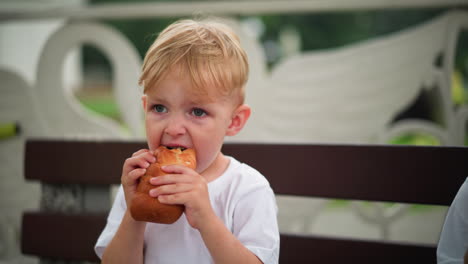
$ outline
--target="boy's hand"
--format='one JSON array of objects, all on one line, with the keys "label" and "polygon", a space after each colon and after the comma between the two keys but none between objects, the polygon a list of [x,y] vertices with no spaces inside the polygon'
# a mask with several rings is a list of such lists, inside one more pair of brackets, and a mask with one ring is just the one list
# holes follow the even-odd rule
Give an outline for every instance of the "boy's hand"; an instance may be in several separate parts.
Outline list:
[{"label": "boy's hand", "polygon": [[122,172],[121,181],[124,190],[125,198],[128,207],[129,207],[137,188],[138,179],[146,173],[146,169],[148,168],[150,164],[156,161],[156,159],[153,154],[153,152],[147,149],[142,149],[132,154],[132,157],[126,159],[124,163]]},{"label": "boy's hand", "polygon": [[213,218],[214,213],[212,209],[209,197],[207,182],[202,176],[192,169],[181,165],[168,165],[161,168],[168,174],[152,178],[149,182],[154,185],[161,185],[149,191],[152,197],[158,197],[159,202],[166,204],[183,204],[185,207],[185,214],[189,223],[192,227],[200,230],[204,224],[208,224],[208,220]]}]

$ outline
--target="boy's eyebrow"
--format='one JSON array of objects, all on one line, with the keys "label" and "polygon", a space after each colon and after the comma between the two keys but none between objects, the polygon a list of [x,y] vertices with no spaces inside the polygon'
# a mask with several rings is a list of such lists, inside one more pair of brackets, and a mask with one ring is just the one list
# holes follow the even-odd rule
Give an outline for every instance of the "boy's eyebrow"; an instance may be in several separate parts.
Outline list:
[{"label": "boy's eyebrow", "polygon": [[[204,105],[208,104],[213,103],[217,101],[212,98],[207,96],[201,96],[193,95],[189,97],[189,98],[186,102],[190,105]],[[164,97],[156,95],[157,94],[150,95],[146,94],[147,100],[150,103],[156,102],[164,105],[168,105],[170,104]]]},{"label": "boy's eyebrow", "polygon": [[190,98],[188,102],[191,104],[195,105],[204,104],[212,103],[214,101],[207,98],[202,98],[201,96],[197,96],[199,97]]},{"label": "boy's eyebrow", "polygon": [[147,94],[146,93],[147,101],[150,104],[155,102],[160,103],[166,105],[168,102],[162,97],[155,95],[151,96]]},{"label": "boy's eyebrow", "polygon": [[148,99],[154,101],[164,101],[164,99],[156,93],[154,94],[149,94],[147,93],[145,94]]}]

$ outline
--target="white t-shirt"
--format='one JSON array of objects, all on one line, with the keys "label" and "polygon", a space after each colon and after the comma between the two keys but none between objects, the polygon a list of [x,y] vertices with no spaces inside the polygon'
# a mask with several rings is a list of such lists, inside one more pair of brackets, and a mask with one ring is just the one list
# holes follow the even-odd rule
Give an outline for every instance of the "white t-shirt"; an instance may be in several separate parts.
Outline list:
[{"label": "white t-shirt", "polygon": [[440,264],[463,264],[465,252],[468,248],[468,177],[460,188],[448,211],[438,244],[437,251],[437,262]]},{"label": "white t-shirt", "polygon": [[[230,163],[225,173],[213,181],[208,183],[208,189],[212,207],[217,216],[223,221],[225,225],[239,241],[265,263],[278,263],[279,251],[279,234],[277,220],[277,207],[274,194],[264,176],[249,166],[230,157]],[[214,263],[202,239],[200,233],[189,225],[184,214],[174,223],[170,225],[150,223],[146,225],[145,236],[145,263],[156,263],[160,264],[173,263]],[[119,226],[126,209],[126,205],[122,185],[117,194],[108,218],[107,223],[95,246],[95,251],[100,258],[105,248],[111,241]]]}]

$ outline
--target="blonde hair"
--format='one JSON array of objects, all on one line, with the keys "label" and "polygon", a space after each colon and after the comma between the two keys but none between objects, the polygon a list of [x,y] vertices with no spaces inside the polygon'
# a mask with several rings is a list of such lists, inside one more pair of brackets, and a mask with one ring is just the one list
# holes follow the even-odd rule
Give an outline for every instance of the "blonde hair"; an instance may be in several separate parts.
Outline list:
[{"label": "blonde hair", "polygon": [[244,102],[244,88],[248,78],[249,67],[246,52],[241,48],[238,36],[226,25],[213,21],[180,20],[168,26],[158,37],[149,49],[145,57],[139,82],[144,88],[145,93],[157,85],[167,72],[176,66],[185,71],[190,77],[193,85],[198,92],[207,94],[207,87],[215,87],[218,93],[225,96],[234,95],[239,95],[240,102]]}]

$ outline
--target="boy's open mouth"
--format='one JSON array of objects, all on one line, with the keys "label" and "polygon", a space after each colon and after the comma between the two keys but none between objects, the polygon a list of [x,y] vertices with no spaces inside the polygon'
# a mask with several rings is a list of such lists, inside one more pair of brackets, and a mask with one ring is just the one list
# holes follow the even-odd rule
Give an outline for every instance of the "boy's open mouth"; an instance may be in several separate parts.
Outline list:
[{"label": "boy's open mouth", "polygon": [[166,148],[171,150],[174,149],[180,149],[182,151],[186,150],[187,148],[180,146],[165,146]]}]

